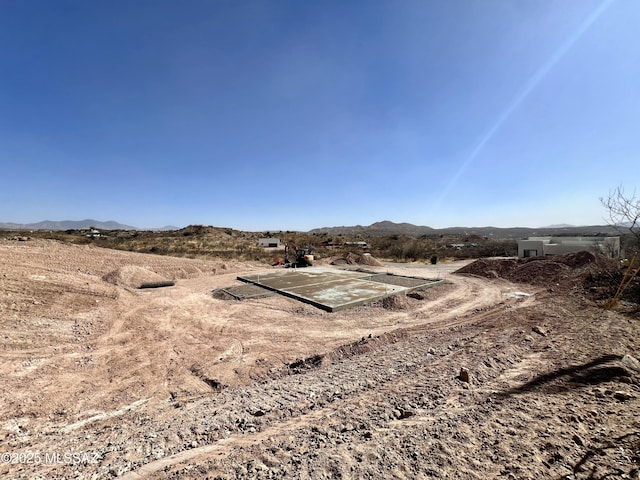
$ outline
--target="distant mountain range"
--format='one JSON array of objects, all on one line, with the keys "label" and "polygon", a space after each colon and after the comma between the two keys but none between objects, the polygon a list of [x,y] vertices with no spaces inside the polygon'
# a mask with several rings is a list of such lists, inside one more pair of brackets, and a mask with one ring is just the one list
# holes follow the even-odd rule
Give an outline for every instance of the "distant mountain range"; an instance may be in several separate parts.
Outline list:
[{"label": "distant mountain range", "polygon": [[[325,227],[313,229],[306,233],[318,234],[360,236],[367,237],[381,237],[395,235],[406,235],[416,237],[424,235],[477,235],[496,239],[519,238],[530,236],[559,235],[608,235],[620,233],[614,227],[606,225],[586,226],[573,226],[565,224],[537,228],[521,227],[500,228],[488,226],[484,227],[453,227],[437,229],[427,226],[420,226],[408,223],[396,223],[389,221],[380,221],[367,226],[358,225],[350,226]],[[5,230],[73,230],[84,229],[93,227],[99,230],[141,230],[140,228],[126,225],[113,221],[104,222],[91,219],[76,221],[45,221],[27,224],[7,223],[0,223],[0,229]],[[166,231],[179,230],[179,227],[168,226],[149,230],[161,230]]]},{"label": "distant mountain range", "polygon": [[552,224],[554,225],[550,225],[540,228],[571,228],[575,227],[575,225],[567,224]]},{"label": "distant mountain range", "polygon": [[309,233],[336,235],[345,235],[379,237],[394,235],[406,235],[418,237],[424,235],[479,235],[484,237],[503,238],[519,238],[531,236],[564,235],[609,235],[619,233],[614,227],[608,225],[584,226],[573,226],[564,224],[538,228],[522,227],[516,227],[502,228],[489,226],[485,227],[453,227],[438,229],[426,226],[419,226],[408,223],[396,223],[389,221],[382,221],[366,226],[357,225],[353,226],[326,227],[310,230]]},{"label": "distant mountain range", "polygon": [[26,224],[8,223],[0,223],[0,229],[9,230],[62,230],[94,228],[101,230],[138,230],[135,227],[124,225],[114,221],[109,221],[103,222],[90,219],[75,221],[51,221],[47,220],[35,223]]}]

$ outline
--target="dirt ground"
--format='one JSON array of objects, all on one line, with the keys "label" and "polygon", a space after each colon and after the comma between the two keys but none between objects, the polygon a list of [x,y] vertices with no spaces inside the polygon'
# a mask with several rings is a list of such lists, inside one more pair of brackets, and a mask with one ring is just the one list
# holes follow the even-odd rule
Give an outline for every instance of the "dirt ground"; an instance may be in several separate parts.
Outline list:
[{"label": "dirt ground", "polygon": [[[463,264],[367,266],[369,270],[448,280],[446,284],[415,294],[331,314],[279,295],[239,302],[215,298],[213,290],[239,284],[235,276],[272,268],[264,265],[183,259],[70,245],[48,240],[0,241],[0,477],[17,479],[52,478],[295,478],[306,479],[353,478],[472,478],[640,479],[640,366],[633,360],[640,357],[638,316],[599,309],[576,281],[544,284],[538,271],[527,267],[527,283],[514,283],[499,275],[453,274]],[[138,289],[145,282],[175,281],[174,287]]]}]

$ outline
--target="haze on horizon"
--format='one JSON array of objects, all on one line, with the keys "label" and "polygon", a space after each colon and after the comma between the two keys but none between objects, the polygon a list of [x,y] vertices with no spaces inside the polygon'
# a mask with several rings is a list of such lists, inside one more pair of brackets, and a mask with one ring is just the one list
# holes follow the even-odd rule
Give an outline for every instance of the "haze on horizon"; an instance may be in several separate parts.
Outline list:
[{"label": "haze on horizon", "polygon": [[440,228],[452,226],[536,227],[556,224],[603,225],[606,213],[598,200],[620,184],[630,191],[639,186],[640,46],[636,27],[640,22],[640,3],[634,0],[412,1],[296,2],[292,0],[231,2],[150,0],[101,2],[0,0],[0,209],[0,222],[33,223],[44,220],[107,219],[142,228],[194,224],[226,226],[248,231],[303,230],[328,226],[367,225],[384,219]]}]

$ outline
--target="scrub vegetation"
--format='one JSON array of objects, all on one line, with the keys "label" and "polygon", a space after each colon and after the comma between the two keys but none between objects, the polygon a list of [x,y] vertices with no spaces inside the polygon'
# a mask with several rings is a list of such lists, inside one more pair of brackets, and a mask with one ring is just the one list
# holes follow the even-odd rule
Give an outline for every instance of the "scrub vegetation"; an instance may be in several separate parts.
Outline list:
[{"label": "scrub vegetation", "polygon": [[[478,235],[404,235],[372,236],[319,233],[305,233],[288,231],[272,232],[244,232],[229,228],[194,225],[182,229],[169,231],[152,231],[124,230],[102,231],[98,234],[92,234],[85,230],[49,231],[36,231],[28,233],[30,237],[53,239],[76,244],[91,244],[102,247],[141,253],[149,253],[189,258],[271,262],[275,256],[281,255],[285,242],[301,246],[313,246],[315,256],[322,258],[344,255],[349,252],[369,253],[376,258],[387,261],[432,263],[435,259],[460,259],[499,256],[513,256],[517,254],[517,242],[512,239],[491,239]],[[263,237],[278,237],[282,243],[281,249],[258,247],[258,239]],[[5,232],[3,236],[8,237],[17,232]],[[366,247],[361,246],[361,242],[366,242]]]}]

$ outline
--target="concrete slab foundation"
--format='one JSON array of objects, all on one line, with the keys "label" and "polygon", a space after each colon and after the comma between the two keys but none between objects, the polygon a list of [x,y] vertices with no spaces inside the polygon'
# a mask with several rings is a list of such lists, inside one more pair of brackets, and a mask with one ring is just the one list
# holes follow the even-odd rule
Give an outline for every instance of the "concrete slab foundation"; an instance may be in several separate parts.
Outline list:
[{"label": "concrete slab foundation", "polygon": [[275,295],[277,292],[263,288],[263,287],[253,284],[244,284],[242,285],[218,289],[218,291],[227,295],[237,300],[246,300],[256,298],[262,298]]},{"label": "concrete slab foundation", "polygon": [[310,304],[327,311],[331,312],[375,301],[393,295],[419,289],[423,289],[443,282],[442,280],[424,279],[366,272],[350,271],[321,267],[309,267],[311,268],[272,270],[264,273],[236,277],[241,281],[257,285]]}]

